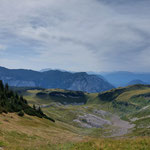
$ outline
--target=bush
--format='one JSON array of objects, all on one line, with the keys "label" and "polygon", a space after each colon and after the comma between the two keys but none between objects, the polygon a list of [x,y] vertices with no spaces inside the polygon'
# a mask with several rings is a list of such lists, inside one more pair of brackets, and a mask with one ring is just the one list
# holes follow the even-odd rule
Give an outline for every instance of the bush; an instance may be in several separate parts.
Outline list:
[{"label": "bush", "polygon": [[24,112],[23,111],[19,111],[18,113],[18,117],[19,116],[23,117],[24,116]]}]

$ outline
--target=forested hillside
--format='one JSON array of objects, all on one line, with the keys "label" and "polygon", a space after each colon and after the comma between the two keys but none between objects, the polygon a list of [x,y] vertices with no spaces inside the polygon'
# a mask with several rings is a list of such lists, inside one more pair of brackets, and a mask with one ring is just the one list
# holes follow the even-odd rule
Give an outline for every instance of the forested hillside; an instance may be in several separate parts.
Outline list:
[{"label": "forested hillside", "polygon": [[12,90],[9,90],[9,88],[8,84],[4,85],[2,81],[0,79],[0,113],[6,113],[10,112],[10,113],[14,112],[18,113],[19,116],[24,116],[24,113],[32,116],[36,116],[41,118],[45,118],[50,120],[54,122],[54,120],[49,117],[46,116],[42,111],[40,107],[38,108],[37,109],[34,105],[33,108],[29,106],[27,100],[25,100],[22,96],[18,96],[18,94],[13,92]]}]

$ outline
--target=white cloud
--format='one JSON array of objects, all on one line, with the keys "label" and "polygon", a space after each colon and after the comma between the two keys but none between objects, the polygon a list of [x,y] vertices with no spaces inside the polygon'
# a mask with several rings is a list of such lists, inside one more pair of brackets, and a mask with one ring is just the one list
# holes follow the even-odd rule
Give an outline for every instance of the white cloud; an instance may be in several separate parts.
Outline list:
[{"label": "white cloud", "polygon": [[[127,70],[131,71],[133,70],[138,71],[142,69],[143,71],[147,70],[149,60],[141,62],[140,60],[133,61],[142,53],[142,57],[143,59],[147,57],[148,51],[143,51],[150,45],[150,22],[149,17],[150,13],[148,9],[146,9],[149,3],[145,0],[141,3],[139,0],[132,8],[132,3],[129,1],[124,2],[124,4],[120,4],[120,0],[110,3],[110,0],[62,0],[58,1],[54,0],[11,0],[0,0],[0,39],[5,45],[9,45],[9,49],[7,49],[6,53],[0,61],[1,64],[4,64],[2,60],[12,59],[12,63],[17,57],[19,63],[14,63],[14,68],[27,67],[38,69],[43,68],[59,68],[71,70],[84,71],[92,70],[92,71]],[[24,62],[22,58],[18,58],[18,55],[23,55],[25,52],[27,55]],[[5,61],[6,66],[10,66],[10,62]],[[9,57],[13,54],[13,57]],[[142,13],[139,12],[140,9]],[[36,65],[38,61],[38,66]],[[15,51],[16,57],[14,54]]]}]

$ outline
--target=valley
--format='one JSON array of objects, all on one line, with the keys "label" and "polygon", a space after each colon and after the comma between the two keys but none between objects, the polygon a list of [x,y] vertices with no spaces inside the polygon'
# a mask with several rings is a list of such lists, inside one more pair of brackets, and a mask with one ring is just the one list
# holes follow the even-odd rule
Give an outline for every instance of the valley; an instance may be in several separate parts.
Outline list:
[{"label": "valley", "polygon": [[[41,107],[44,112],[48,115],[51,116],[57,120],[64,122],[77,128],[85,128],[89,133],[89,135],[93,135],[97,137],[111,137],[122,136],[128,134],[134,133],[139,126],[136,122],[142,119],[149,119],[150,114],[148,105],[150,104],[150,99],[148,94],[150,91],[150,85],[133,85],[135,86],[130,86],[123,88],[113,89],[109,91],[100,93],[84,93],[84,99],[80,99],[79,103],[72,103],[72,99],[67,98],[69,103],[61,104],[63,98],[65,97],[61,95],[63,91],[59,89],[51,90],[29,90],[24,93],[26,100],[27,98],[29,102],[32,106],[34,104]],[[56,103],[56,97],[50,97],[52,96],[47,97],[44,93],[50,93],[56,91],[59,96]],[[40,97],[36,95],[40,92],[45,96]],[[149,125],[147,121],[147,127],[143,129],[149,131],[148,127]],[[102,129],[102,132],[96,132],[94,131]],[[140,113],[143,118],[140,117]],[[64,92],[69,92],[68,90]]]},{"label": "valley", "polygon": [[150,39],[150,0],[46,0],[0,0],[0,150],[150,150]]},{"label": "valley", "polygon": [[[55,123],[49,120],[27,115],[26,113],[22,118],[15,113],[2,113],[0,119],[0,132],[2,136],[0,138],[0,146],[4,149],[20,149],[18,150],[24,149],[59,150],[57,149],[66,150],[86,149],[93,150],[97,150],[100,148],[106,150],[111,148],[112,150],[119,149],[143,149],[147,150],[149,146],[150,122],[150,113],[149,109],[150,103],[150,85],[134,85],[126,87],[114,89],[105,92],[97,93],[89,93],[58,89],[48,89],[14,88],[14,92],[19,92],[28,102],[31,107],[35,106],[36,108],[41,107],[42,111],[49,117],[54,119]],[[120,145],[117,145],[119,141]]]}]

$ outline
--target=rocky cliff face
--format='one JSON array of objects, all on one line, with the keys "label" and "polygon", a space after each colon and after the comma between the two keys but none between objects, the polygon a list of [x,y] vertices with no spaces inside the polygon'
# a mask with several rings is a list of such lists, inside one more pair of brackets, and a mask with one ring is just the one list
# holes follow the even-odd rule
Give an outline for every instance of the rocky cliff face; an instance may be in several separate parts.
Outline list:
[{"label": "rocky cliff face", "polygon": [[0,79],[3,80],[4,83],[8,83],[10,86],[25,87],[33,87],[52,88],[56,88],[73,90],[78,91],[82,91],[91,93],[105,91],[113,88],[113,86],[103,79],[95,75],[88,75],[88,74],[83,72],[77,73],[64,72],[56,70],[52,70],[44,72],[39,72],[31,70],[22,70],[24,69],[13,70],[1,67],[0,68]]},{"label": "rocky cliff face", "polygon": [[106,81],[99,77],[95,75],[89,75],[85,73],[80,73],[76,74],[76,75],[73,82],[69,88],[70,90],[74,90],[83,91],[91,93],[105,91],[113,88],[113,86]]}]

